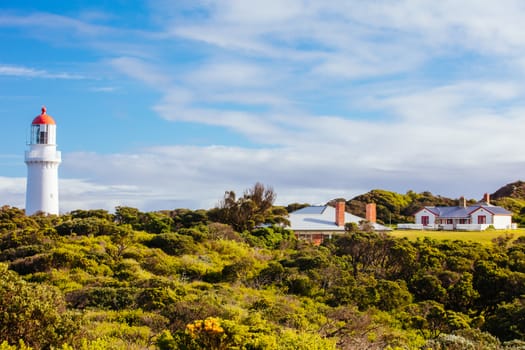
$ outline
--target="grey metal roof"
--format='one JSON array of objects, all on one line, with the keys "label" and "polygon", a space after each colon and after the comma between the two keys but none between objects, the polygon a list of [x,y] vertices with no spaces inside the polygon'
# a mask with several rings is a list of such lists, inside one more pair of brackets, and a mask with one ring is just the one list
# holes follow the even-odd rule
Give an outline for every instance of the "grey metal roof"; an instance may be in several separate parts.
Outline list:
[{"label": "grey metal roof", "polygon": [[435,207],[436,211],[437,211],[439,216],[441,217],[454,218],[468,218],[471,211],[469,207],[455,206],[457,207]]},{"label": "grey metal roof", "polygon": [[486,205],[477,205],[465,207],[461,206],[441,207],[424,207],[437,215],[441,218],[469,218],[471,213],[481,208],[485,209],[493,214],[498,215],[511,215],[511,212],[503,208],[498,206]]},{"label": "grey metal roof", "polygon": [[326,208],[326,206],[307,206],[309,207],[305,207],[293,212],[294,214],[299,215],[309,215],[314,214],[321,215]]},{"label": "grey metal roof", "polygon": [[486,206],[488,205],[483,205],[476,208],[472,211],[472,212],[480,208],[482,208],[496,215],[512,215],[512,212],[509,211],[504,208],[497,206],[491,206],[493,205]]}]

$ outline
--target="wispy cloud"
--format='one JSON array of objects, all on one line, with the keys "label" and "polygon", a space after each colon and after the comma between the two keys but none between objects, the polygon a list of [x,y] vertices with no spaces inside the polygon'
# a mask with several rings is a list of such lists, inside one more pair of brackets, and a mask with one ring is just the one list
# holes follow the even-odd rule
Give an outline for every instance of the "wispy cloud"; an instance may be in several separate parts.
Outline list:
[{"label": "wispy cloud", "polygon": [[119,89],[118,87],[110,86],[102,86],[100,87],[94,87],[90,89],[91,91],[98,92],[103,92],[108,93],[117,91]]},{"label": "wispy cloud", "polygon": [[111,59],[110,64],[117,70],[149,85],[153,88],[161,90],[171,86],[171,78],[157,66],[149,64],[138,58],[125,57]]},{"label": "wispy cloud", "polygon": [[32,78],[55,79],[85,79],[85,77],[81,75],[66,73],[52,73],[45,70],[41,70],[37,69],[20,66],[10,65],[6,65],[0,64],[0,76],[6,76],[21,77]]}]

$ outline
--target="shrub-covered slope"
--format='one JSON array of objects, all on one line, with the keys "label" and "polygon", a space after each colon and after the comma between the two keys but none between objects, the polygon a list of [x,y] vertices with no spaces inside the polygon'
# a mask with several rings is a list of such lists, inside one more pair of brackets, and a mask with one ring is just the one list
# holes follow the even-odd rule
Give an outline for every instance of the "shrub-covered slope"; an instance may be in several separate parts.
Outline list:
[{"label": "shrub-covered slope", "polygon": [[485,349],[503,349],[525,341],[525,241],[503,237],[490,247],[468,242],[410,241],[372,233],[358,232],[341,236],[318,247],[296,241],[293,235],[279,227],[254,229],[236,233],[229,225],[211,221],[206,211],[177,210],[145,214],[133,208],[117,208],[115,215],[102,211],[77,211],[58,217],[26,216],[17,208],[3,207],[0,211],[0,342],[0,349],[18,348],[21,341],[32,348],[117,349],[374,349],[460,348],[465,344]]}]

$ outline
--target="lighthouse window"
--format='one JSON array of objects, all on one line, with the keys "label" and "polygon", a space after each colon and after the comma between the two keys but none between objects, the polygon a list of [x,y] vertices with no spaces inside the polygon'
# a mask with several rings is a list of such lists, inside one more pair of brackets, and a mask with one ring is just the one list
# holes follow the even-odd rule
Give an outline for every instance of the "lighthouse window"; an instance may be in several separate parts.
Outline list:
[{"label": "lighthouse window", "polygon": [[37,144],[47,144],[48,142],[48,130],[47,125],[34,125],[32,129],[33,133],[32,138],[32,143]]},{"label": "lighthouse window", "polygon": [[43,144],[47,144],[47,131],[40,131],[39,140],[39,142],[37,143]]}]

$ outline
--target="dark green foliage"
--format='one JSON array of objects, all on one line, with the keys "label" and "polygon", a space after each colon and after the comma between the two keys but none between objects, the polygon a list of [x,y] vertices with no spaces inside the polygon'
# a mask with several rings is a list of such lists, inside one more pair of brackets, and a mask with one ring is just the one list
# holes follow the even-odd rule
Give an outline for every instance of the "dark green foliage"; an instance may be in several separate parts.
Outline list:
[{"label": "dark green foliage", "polygon": [[498,306],[495,311],[494,314],[488,317],[484,328],[492,334],[505,341],[516,339],[525,340],[525,299],[521,298],[517,299],[510,303],[503,303]]},{"label": "dark green foliage", "polygon": [[141,225],[139,220],[141,212],[135,208],[119,206],[115,208],[115,213],[114,220],[119,224],[126,224],[130,225],[135,228]]},{"label": "dark green foliage", "polygon": [[143,230],[150,233],[166,233],[171,231],[174,225],[174,221],[172,217],[170,217],[169,213],[163,212],[142,212],[135,208],[127,207],[120,207],[120,206],[115,209],[114,219],[117,224],[124,225],[128,225],[135,230]]},{"label": "dark green foliage", "polygon": [[243,258],[231,264],[224,266],[221,272],[221,280],[227,282],[234,282],[240,280],[244,281],[248,271],[252,269],[253,262],[247,258]]},{"label": "dark green foliage", "polygon": [[170,232],[173,224],[173,220],[168,216],[158,213],[154,213],[151,212],[142,214],[140,219],[141,225],[138,227],[133,227],[136,229],[141,229],[147,232],[159,234],[164,233]]},{"label": "dark green foliage", "polygon": [[408,290],[405,282],[401,280],[397,281],[379,280],[375,288],[380,299],[374,304],[381,310],[388,311],[396,310],[411,303],[413,297]]},{"label": "dark green foliage", "polygon": [[473,283],[473,277],[471,273],[465,272],[459,279],[459,280],[448,288],[446,304],[448,308],[459,311],[465,313],[469,313],[469,311],[474,309],[476,301],[480,296],[478,291],[474,288]]},{"label": "dark green foliage", "polygon": [[114,219],[114,215],[109,213],[107,210],[100,209],[97,209],[93,210],[75,210],[69,213],[69,214],[73,219],[96,218],[97,218],[109,221],[113,221]]},{"label": "dark green foliage", "polygon": [[116,287],[88,287],[83,289],[71,292],[66,295],[66,300],[70,306],[77,309],[94,308],[116,310],[132,308],[136,305],[135,301],[137,298],[138,290],[135,288],[124,287],[120,288]]},{"label": "dark green foliage", "polygon": [[295,237],[292,231],[286,229],[282,227],[276,226],[270,227],[264,227],[255,229],[248,233],[245,233],[244,236],[249,244],[253,246],[269,248],[274,249],[278,248],[284,241],[295,241]]},{"label": "dark green foliage", "polygon": [[287,280],[288,292],[292,294],[303,296],[311,296],[314,285],[310,279],[306,276],[302,275],[292,276]]},{"label": "dark green foliage", "polygon": [[117,226],[112,222],[104,218],[100,218],[95,216],[96,217],[74,218],[64,222],[55,227],[58,234],[63,236],[72,234],[88,236],[86,235],[111,235],[117,233]]},{"label": "dark green foliage", "polygon": [[333,250],[335,254],[344,258],[348,261],[351,267],[355,279],[360,273],[373,271],[380,277],[387,277],[385,276],[400,277],[395,275],[403,275],[412,269],[411,265],[415,257],[415,253],[404,241],[397,241],[385,234],[378,234],[374,232],[359,232],[349,233],[337,237],[331,242],[327,242],[326,246]]},{"label": "dark green foliage", "polygon": [[36,245],[28,245],[20,246],[17,248],[11,248],[5,249],[0,251],[0,261],[12,261],[36,255],[44,252],[50,249],[47,246],[47,248],[43,245],[34,244]]},{"label": "dark green foliage", "polygon": [[208,221],[208,213],[204,210],[197,210],[193,211],[188,209],[178,209],[171,212],[170,215],[173,219],[174,224],[177,228],[190,228],[199,225],[206,225]]},{"label": "dark green foliage", "polygon": [[285,270],[283,266],[279,262],[271,261],[268,266],[263,269],[259,272],[258,276],[254,278],[255,284],[260,287],[263,286],[268,286],[272,285],[279,286],[285,277]]},{"label": "dark green foliage", "polygon": [[173,255],[177,255],[188,254],[194,252],[197,248],[192,237],[175,233],[167,233],[154,236],[149,242],[145,242],[145,245],[151,248],[159,248],[168,254]]},{"label": "dark green foliage", "polygon": [[[163,222],[160,226],[164,225],[164,230],[161,232],[167,232],[166,228],[172,231],[176,231],[184,235],[184,229],[189,229],[196,228],[204,234],[208,227],[208,212],[202,209],[193,211],[189,209],[176,209],[169,211],[159,211],[154,214]],[[144,219],[145,214],[139,212],[138,216]],[[146,231],[153,233],[160,233],[147,229],[143,226]],[[139,219],[139,221],[144,221],[143,219]]]},{"label": "dark green foliage", "polygon": [[9,268],[19,274],[24,275],[32,273],[48,271],[50,267],[49,261],[50,261],[49,255],[43,254],[37,254],[14,260],[9,264]]},{"label": "dark green foliage", "polygon": [[405,309],[410,316],[410,321],[413,327],[417,329],[427,337],[434,338],[443,333],[450,333],[456,330],[469,328],[467,316],[453,311],[446,310],[443,305],[434,301],[426,301],[410,305]]},{"label": "dark green foliage", "polygon": [[178,234],[182,235],[186,235],[192,237],[195,242],[202,242],[206,239],[208,238],[208,230],[207,226],[201,225],[197,226],[199,227],[187,228],[182,228],[177,231]]},{"label": "dark green foliage", "polygon": [[415,276],[410,282],[410,289],[413,294],[418,301],[429,300],[433,300],[439,302],[443,302],[446,296],[446,289],[442,285],[440,281],[437,276],[430,274],[420,274]]},{"label": "dark green foliage", "polygon": [[525,280],[521,274],[514,273],[507,269],[498,267],[496,264],[490,261],[480,261],[476,263],[473,276],[473,286],[478,292],[480,296],[478,302],[478,307],[490,312],[494,311],[499,303],[506,302],[511,302],[515,297],[519,297],[524,292]]},{"label": "dark green foliage", "polygon": [[37,227],[36,217],[30,217],[26,216],[23,210],[14,207],[6,206],[2,206],[0,209],[0,233],[2,233],[19,229],[23,229],[31,227]]},{"label": "dark green foliage", "polygon": [[42,244],[46,242],[46,237],[43,230],[31,227],[27,227],[29,228],[8,230],[5,232],[0,234],[0,250],[12,248],[17,248],[21,246],[36,245]]}]

